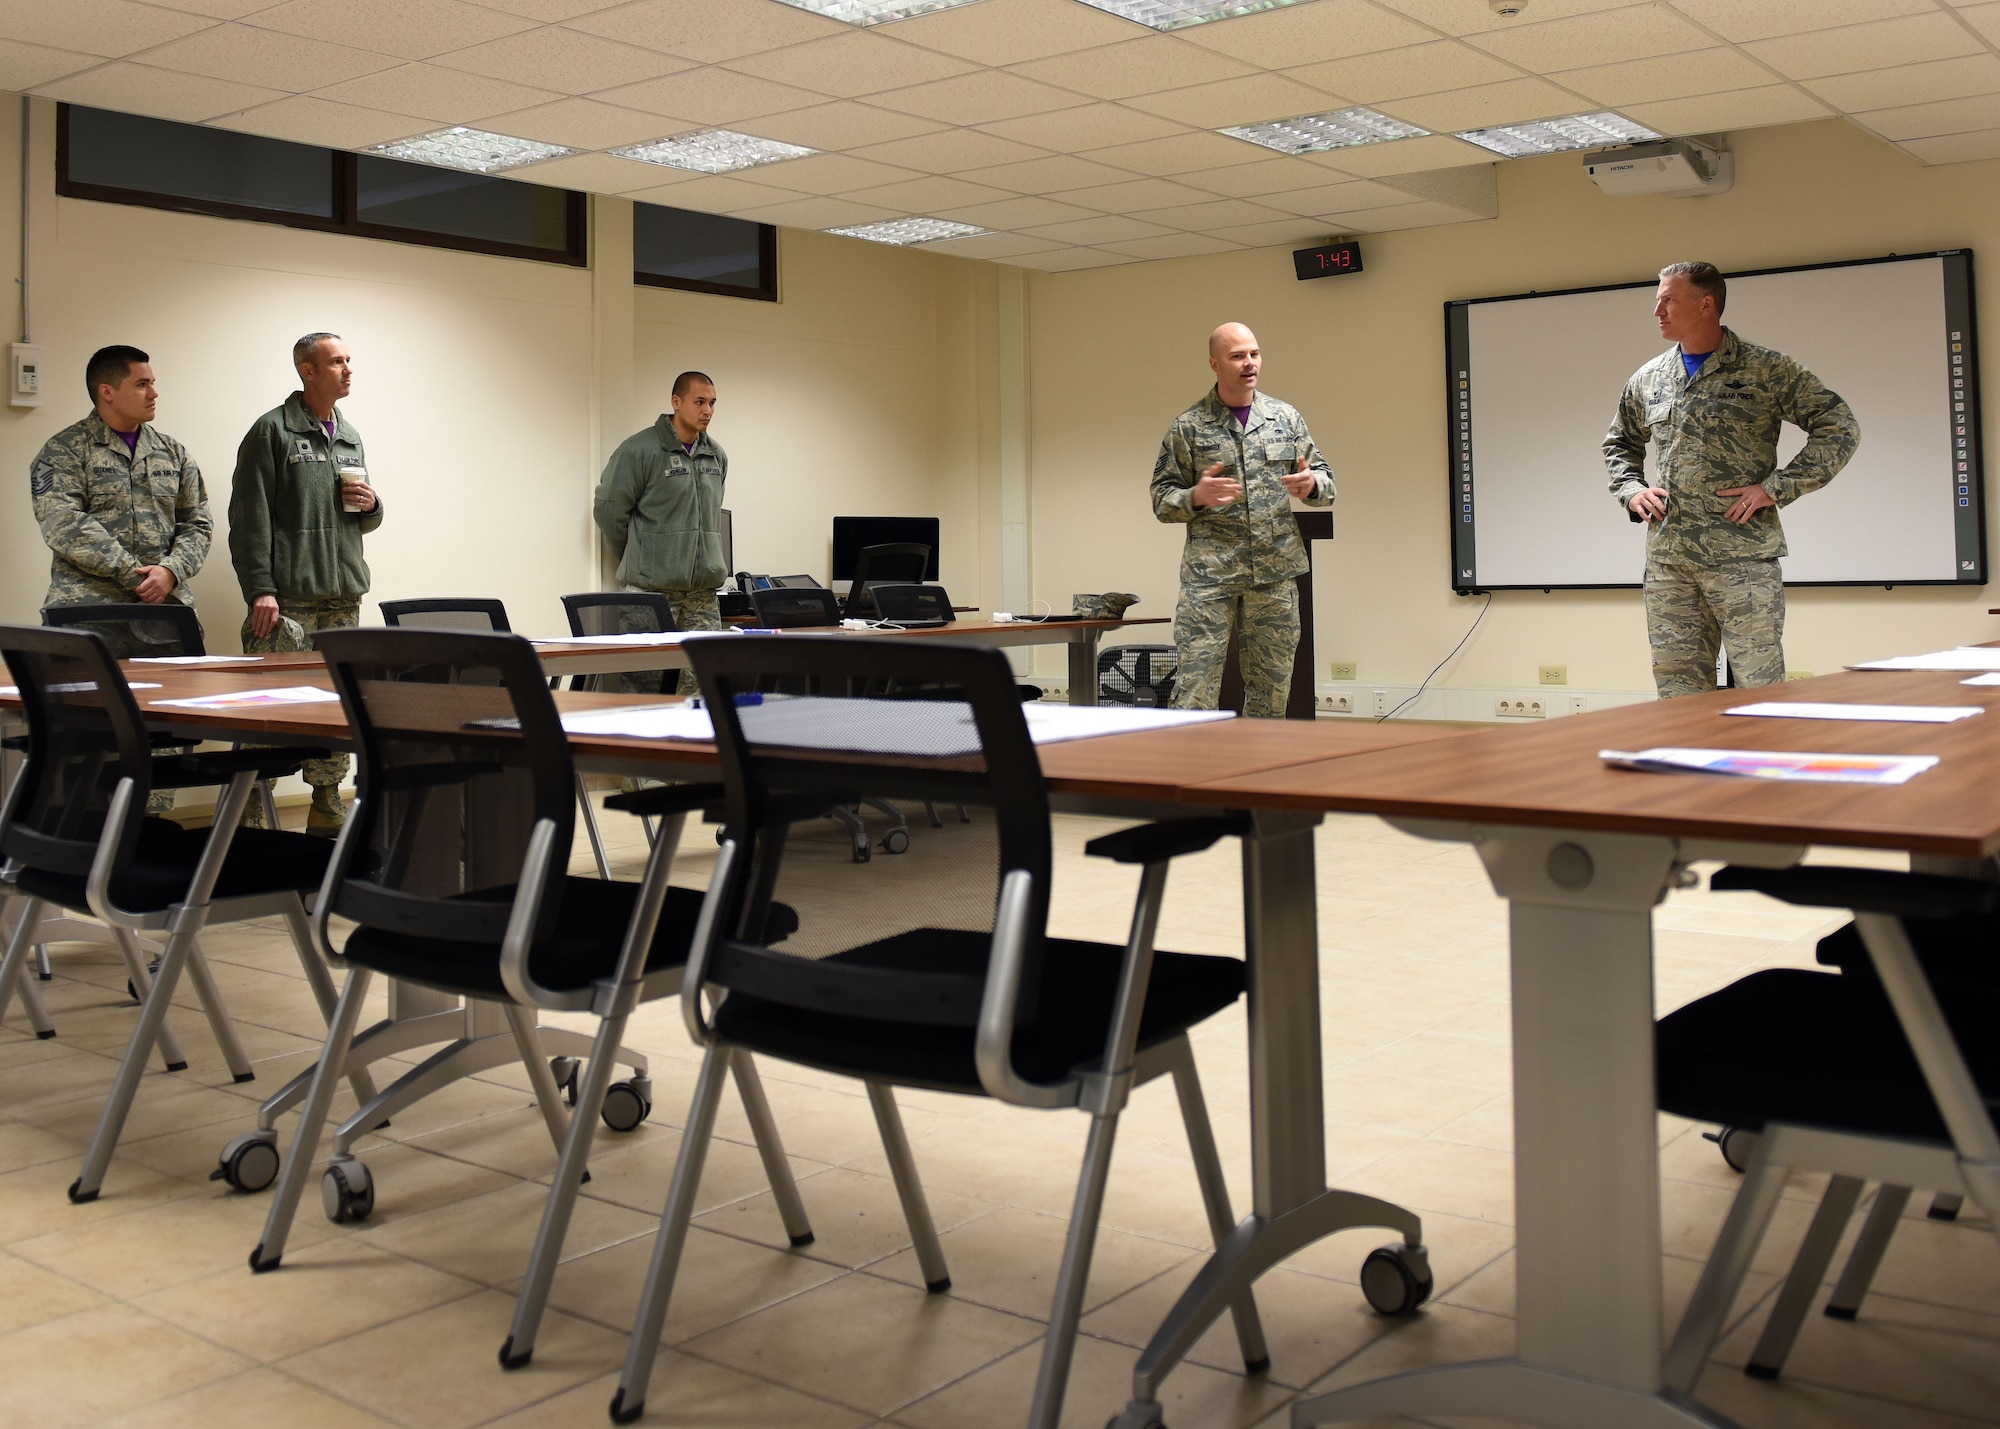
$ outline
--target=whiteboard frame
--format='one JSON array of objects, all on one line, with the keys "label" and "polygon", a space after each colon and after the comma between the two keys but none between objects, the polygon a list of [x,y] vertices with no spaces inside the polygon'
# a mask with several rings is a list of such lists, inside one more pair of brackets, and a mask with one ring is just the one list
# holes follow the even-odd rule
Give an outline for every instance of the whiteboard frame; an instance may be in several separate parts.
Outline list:
[{"label": "whiteboard frame", "polygon": [[[1973,252],[1968,247],[1749,270],[1725,275],[1732,279],[1893,263],[1942,261],[1946,326],[1941,339],[1949,344],[1952,332],[1961,333],[1965,433],[1953,439],[1953,459],[1967,468],[1953,484],[1971,488],[1954,514],[1955,559],[1959,573],[1951,579],[1902,580],[1786,581],[1787,586],[1863,587],[1905,585],[1928,586],[1982,586],[1988,583],[1984,473]],[[1642,582],[1485,584],[1478,580],[1477,541],[1478,490],[1473,437],[1469,427],[1470,309],[1479,305],[1656,287],[1657,277],[1637,281],[1448,301],[1444,304],[1447,450],[1446,490],[1452,589],[1461,596],[1496,590],[1637,590]],[[1944,412],[1948,429],[1958,424],[1949,401]]]}]

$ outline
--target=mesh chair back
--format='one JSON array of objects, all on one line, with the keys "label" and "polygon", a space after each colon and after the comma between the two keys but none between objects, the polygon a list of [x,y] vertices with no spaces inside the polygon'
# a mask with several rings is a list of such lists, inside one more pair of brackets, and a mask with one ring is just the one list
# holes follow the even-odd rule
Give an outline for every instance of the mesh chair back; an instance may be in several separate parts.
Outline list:
[{"label": "mesh chair back", "polygon": [[875,607],[870,591],[873,584],[884,582],[923,582],[929,567],[931,548],[923,543],[883,543],[862,548],[857,554],[853,577],[845,613],[849,619],[874,613]]},{"label": "mesh chair back", "polygon": [[819,587],[754,590],[750,593],[759,624],[769,628],[796,628],[837,626],[841,617],[838,603],[832,591]]},{"label": "mesh chair back", "polygon": [[115,877],[130,865],[141,833],[141,813],[151,788],[151,746],[140,712],[104,638],[93,631],[0,625],[0,654],[19,692],[29,730],[27,755],[0,816],[0,855],[27,868],[78,877],[89,874],[119,781],[132,780],[131,802],[119,833],[111,873]]},{"label": "mesh chair back", "polygon": [[949,595],[942,586],[917,583],[877,583],[870,589],[883,619],[902,624],[942,624],[954,622],[955,618]]},{"label": "mesh chair back", "polygon": [[[689,652],[714,718],[725,778],[727,843],[703,918],[716,932],[700,976],[719,989],[851,1027],[869,1045],[922,1042],[928,1029],[977,1027],[1002,905],[1022,961],[1020,1016],[1034,1008],[1039,983],[1050,869],[1050,826],[1045,787],[1004,654],[951,640],[907,644],[781,636],[701,642]],[[789,823],[830,806],[864,799],[959,804],[988,813],[927,833],[902,857],[849,863],[845,833],[828,820]],[[797,910],[800,925],[778,949],[758,935],[774,896]],[[770,683],[823,691],[803,696],[753,695]],[[920,686],[920,698],[867,693]],[[867,944],[866,959],[833,957]]]},{"label": "mesh chair back", "polygon": [[380,609],[386,625],[461,630],[509,632],[511,628],[501,600],[486,598],[425,598],[380,602]]},{"label": "mesh chair back", "polygon": [[154,604],[79,604],[42,607],[41,615],[44,626],[93,630],[102,636],[115,659],[141,656],[198,656],[206,654],[202,628],[194,607],[173,602]]},{"label": "mesh chair back", "polygon": [[[548,891],[532,935],[539,943],[557,927],[575,814],[574,769],[545,676],[529,642],[512,634],[367,628],[323,631],[316,638],[347,718],[357,754],[357,795],[332,873],[332,911],[365,926],[422,937],[490,944],[503,940],[515,888],[526,877],[544,877]],[[526,868],[534,831],[546,821],[553,836],[541,864]]]},{"label": "mesh chair back", "polygon": [[587,636],[650,633],[673,633],[679,629],[667,596],[651,592],[594,592],[561,596],[572,636]]}]

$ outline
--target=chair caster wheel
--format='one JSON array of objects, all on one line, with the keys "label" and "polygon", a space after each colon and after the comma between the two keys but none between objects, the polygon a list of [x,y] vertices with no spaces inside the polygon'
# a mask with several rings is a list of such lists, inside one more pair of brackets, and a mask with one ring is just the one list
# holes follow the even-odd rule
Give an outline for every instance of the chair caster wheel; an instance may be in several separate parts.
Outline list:
[{"label": "chair caster wheel", "polygon": [[1703,1133],[1703,1138],[1716,1144],[1726,1164],[1733,1170],[1740,1174],[1746,1171],[1748,1158],[1739,1139],[1743,1134],[1743,1128],[1725,1125],[1713,1133]]},{"label": "chair caster wheel", "polygon": [[374,1189],[371,1175],[363,1163],[350,1159],[331,1163],[322,1177],[322,1203],[328,1218],[336,1223],[348,1223],[366,1219],[372,1212],[374,1204]]},{"label": "chair caster wheel", "polygon": [[907,851],[909,844],[909,835],[905,829],[891,829],[884,836],[881,842],[883,851],[892,855],[899,855]]},{"label": "chair caster wheel", "polygon": [[649,1095],[650,1081],[642,1088],[638,1077],[613,1083],[607,1088],[600,1114],[605,1125],[612,1131],[623,1133],[632,1131],[649,1116],[652,1106]]},{"label": "chair caster wheel", "polygon": [[1127,1408],[1107,1421],[1106,1429],[1166,1429],[1161,1408],[1156,1402],[1135,1400],[1129,1403]]},{"label": "chair caster wheel", "polygon": [[1427,1300],[1435,1284],[1424,1247],[1397,1243],[1375,1249],[1365,1258],[1360,1277],[1364,1296],[1374,1310],[1382,1315],[1398,1316],[1412,1313]]},{"label": "chair caster wheel", "polygon": [[227,1143],[220,1154],[218,1166],[208,1179],[225,1181],[233,1190],[245,1193],[256,1193],[268,1188],[277,1177],[281,1162],[274,1133],[252,1133],[239,1136]]},{"label": "chair caster wheel", "polygon": [[550,1059],[550,1071],[566,1105],[574,1108],[576,1104],[580,1063],[574,1057],[558,1056]]}]

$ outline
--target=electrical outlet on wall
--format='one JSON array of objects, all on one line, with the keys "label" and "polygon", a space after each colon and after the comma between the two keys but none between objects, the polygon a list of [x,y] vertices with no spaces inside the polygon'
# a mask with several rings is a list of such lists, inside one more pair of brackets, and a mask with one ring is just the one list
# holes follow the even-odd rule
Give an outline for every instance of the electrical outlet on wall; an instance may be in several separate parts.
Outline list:
[{"label": "electrical outlet on wall", "polygon": [[1357,663],[1350,661],[1333,661],[1330,666],[1330,679],[1337,682],[1350,682],[1357,679]]},{"label": "electrical outlet on wall", "polygon": [[1544,686],[1558,686],[1567,684],[1567,666],[1545,664],[1538,666],[1538,683]]}]

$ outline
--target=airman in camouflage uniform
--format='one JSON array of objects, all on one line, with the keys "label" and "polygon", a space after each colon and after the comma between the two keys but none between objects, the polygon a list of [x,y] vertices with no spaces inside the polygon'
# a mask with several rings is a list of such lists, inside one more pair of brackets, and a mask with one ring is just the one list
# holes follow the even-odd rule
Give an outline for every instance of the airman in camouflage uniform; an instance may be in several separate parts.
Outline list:
[{"label": "airman in camouflage uniform", "polygon": [[1255,389],[1262,361],[1254,335],[1241,324],[1226,324],[1210,338],[1210,361],[1218,382],[1202,400],[1175,418],[1163,441],[1151,480],[1151,500],[1158,521],[1187,524],[1175,625],[1177,654],[1175,707],[1216,709],[1230,635],[1237,635],[1247,716],[1281,718],[1285,713],[1300,630],[1296,578],[1308,572],[1308,556],[1290,505],[1293,496],[1319,507],[1335,500],[1334,477],[1297,409]]},{"label": "airman in camouflage uniform", "polygon": [[[1785,598],[1778,558],[1788,553],[1777,509],[1829,483],[1850,459],[1859,443],[1859,425],[1845,402],[1790,357],[1745,341],[1719,323],[1727,286],[1710,264],[1676,264],[1664,269],[1654,315],[1675,347],[1643,366],[1624,386],[1614,422],[1603,444],[1612,495],[1634,520],[1649,521],[1644,588],[1653,670],[1661,698],[1715,689],[1717,643],[1726,648],[1737,685],[1748,687],[1782,683]],[[1781,470],[1776,459],[1781,424],[1787,420],[1805,430],[1808,444]],[[1656,440],[1660,486],[1648,485],[1643,461],[1648,440]]]}]

